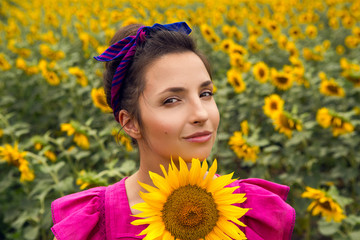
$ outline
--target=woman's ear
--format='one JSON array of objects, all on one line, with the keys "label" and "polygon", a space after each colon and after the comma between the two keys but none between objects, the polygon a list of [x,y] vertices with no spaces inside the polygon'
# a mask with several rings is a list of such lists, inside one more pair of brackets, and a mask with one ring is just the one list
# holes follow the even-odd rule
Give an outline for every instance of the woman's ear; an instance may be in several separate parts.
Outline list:
[{"label": "woman's ear", "polygon": [[125,110],[120,110],[119,115],[119,122],[126,133],[131,137],[137,140],[141,137],[140,128],[138,122]]}]

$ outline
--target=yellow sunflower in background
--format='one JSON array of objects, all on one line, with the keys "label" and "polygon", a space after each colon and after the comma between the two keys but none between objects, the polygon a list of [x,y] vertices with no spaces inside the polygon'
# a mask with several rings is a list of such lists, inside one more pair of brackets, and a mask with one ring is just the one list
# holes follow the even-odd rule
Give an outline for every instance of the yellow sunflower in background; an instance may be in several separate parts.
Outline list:
[{"label": "yellow sunflower in background", "polygon": [[279,24],[274,20],[269,20],[265,22],[266,27],[269,32],[273,35],[275,35],[275,36],[280,34],[281,33],[281,29]]},{"label": "yellow sunflower in background", "polygon": [[226,38],[228,39],[224,39],[220,44],[220,49],[225,52],[228,53],[230,52],[230,50],[235,43],[234,42],[232,39]]},{"label": "yellow sunflower in background", "polygon": [[332,122],[331,124],[332,128],[333,136],[337,137],[337,136],[353,132],[354,130],[354,126],[348,121],[340,117],[334,117],[332,118]]},{"label": "yellow sunflower in background", "polygon": [[308,25],[305,30],[305,34],[311,39],[313,39],[317,37],[318,31],[316,26],[314,25]]},{"label": "yellow sunflower in background", "polygon": [[354,127],[350,121],[342,117],[337,113],[329,109],[325,108],[322,108],[317,111],[317,114],[316,119],[320,126],[324,127],[322,128],[327,128],[331,127],[332,128],[332,132],[334,137],[345,134],[350,133],[354,131]]},{"label": "yellow sunflower in background", "polygon": [[249,71],[251,67],[251,63],[245,60],[243,56],[239,54],[230,54],[230,63],[231,67],[236,68],[238,71],[243,72],[247,72]]},{"label": "yellow sunflower in background", "polygon": [[291,73],[289,73],[278,71],[274,68],[271,68],[271,78],[272,84],[281,90],[287,90],[292,86],[293,82],[293,77]]},{"label": "yellow sunflower in background", "polygon": [[263,46],[260,44],[259,43],[256,35],[250,35],[250,37],[248,39],[247,44],[249,49],[254,53],[256,53],[263,49]]},{"label": "yellow sunflower in background", "polygon": [[340,55],[344,54],[345,50],[345,48],[341,45],[337,45],[336,48],[336,52],[339,56]]},{"label": "yellow sunflower in background", "polygon": [[246,56],[248,53],[248,51],[241,45],[237,44],[233,44],[232,46],[231,44],[230,52],[231,56],[233,54],[237,54],[242,56]]},{"label": "yellow sunflower in background", "polygon": [[317,112],[316,119],[319,124],[324,128],[327,128],[331,126],[331,123],[332,117],[329,112],[329,109],[328,109],[324,107],[324,108],[319,109]]},{"label": "yellow sunflower in background", "polygon": [[295,42],[291,41],[287,41],[285,48],[288,51],[290,55],[290,57],[298,57],[299,55],[299,51],[297,47],[296,46]]},{"label": "yellow sunflower in background", "polygon": [[295,26],[290,27],[288,33],[289,31],[289,35],[294,39],[297,39],[302,37],[302,32],[301,28],[297,25],[293,25]]},{"label": "yellow sunflower in background", "polygon": [[77,145],[83,149],[89,149],[90,145],[88,137],[85,134],[78,132],[74,134],[74,138],[73,139],[76,144]]},{"label": "yellow sunflower in background", "polygon": [[13,147],[9,144],[5,144],[4,146],[0,146],[0,161],[3,160],[7,162],[9,164],[13,165],[18,168],[21,174],[20,176],[20,180],[21,182],[28,181],[33,181],[35,177],[34,172],[33,170],[29,168],[29,163],[25,158],[27,152],[20,152],[18,148],[18,144],[16,141]]},{"label": "yellow sunflower in background", "polygon": [[324,191],[316,189],[310,187],[306,187],[306,191],[300,196],[303,198],[308,198],[313,199],[313,200],[306,210],[311,211],[313,216],[320,214],[324,217],[326,221],[331,222],[329,221],[333,220],[336,222],[340,222],[347,217],[343,214],[343,210],[338,203],[335,202],[331,197],[327,195]]},{"label": "yellow sunflower in background", "polygon": [[269,69],[267,65],[264,62],[260,61],[261,62],[256,63],[253,68],[253,72],[255,79],[259,81],[260,83],[264,83],[268,80],[269,76]]},{"label": "yellow sunflower in background", "polygon": [[284,49],[285,49],[287,44],[288,40],[287,36],[283,34],[282,34],[278,36],[276,40],[277,40],[278,46],[279,48]]},{"label": "yellow sunflower in background", "polygon": [[70,74],[74,75],[76,77],[77,81],[77,83],[84,87],[88,85],[88,80],[85,74],[84,70],[83,70],[78,67],[70,67],[68,70]]},{"label": "yellow sunflower in background", "polygon": [[5,54],[1,53],[0,54],[0,70],[5,71],[9,70],[10,68],[11,70],[11,66],[5,57]]},{"label": "yellow sunflower in background", "polygon": [[126,150],[129,152],[133,150],[132,143],[131,145],[132,141],[131,138],[126,135],[123,131],[118,131],[117,129],[113,129],[111,132],[111,135],[113,135],[116,141],[124,146],[125,146]]},{"label": "yellow sunflower in background", "polygon": [[242,78],[242,76],[240,72],[235,69],[230,69],[227,73],[227,78],[229,83],[233,86],[236,93],[240,93],[246,90],[246,86]]},{"label": "yellow sunflower in background", "polygon": [[91,92],[91,95],[94,105],[100,109],[102,111],[108,113],[112,112],[112,110],[109,106],[106,101],[106,97],[105,94],[104,89],[105,88],[101,87],[97,89],[95,88],[93,88]]},{"label": "yellow sunflower in background", "polygon": [[34,170],[30,169],[28,165],[29,165],[29,162],[24,159],[20,159],[20,166],[19,164],[18,168],[21,174],[20,177],[20,182],[31,181],[33,181],[35,178]]},{"label": "yellow sunflower in background", "polygon": [[218,35],[215,32],[213,28],[206,24],[201,24],[200,27],[201,32],[203,36],[208,42],[212,43],[216,43],[220,41],[220,39]]},{"label": "yellow sunflower in background", "polygon": [[248,122],[249,121],[245,120],[240,123],[241,128],[241,132],[246,136],[248,136],[249,131],[249,127]]},{"label": "yellow sunflower in background", "polygon": [[344,89],[332,78],[328,80],[326,79],[322,80],[321,84],[320,85],[320,93],[324,94],[322,95],[331,96],[343,97],[345,96],[345,92]]},{"label": "yellow sunflower in background", "polygon": [[57,160],[57,156],[56,155],[53,151],[48,150],[44,152],[45,157],[46,157],[53,162],[55,162]]},{"label": "yellow sunflower in background", "polygon": [[293,130],[302,131],[302,126],[299,120],[296,119],[291,116],[290,113],[286,112],[287,111],[283,111],[281,112],[277,113],[275,117],[273,119],[273,123],[275,127],[275,129],[281,133],[283,133],[289,138],[291,138]]},{"label": "yellow sunflower in background", "polygon": [[230,147],[234,152],[238,158],[243,159],[246,161],[250,161],[254,163],[256,162],[257,156],[260,150],[258,146],[252,146],[245,140],[243,136],[243,132],[235,131],[231,137],[230,138],[228,143]]},{"label": "yellow sunflower in background", "polygon": [[15,142],[14,146],[13,146],[9,144],[5,144],[4,146],[0,146],[0,160],[4,160],[5,161],[9,164],[11,164],[18,167],[20,165],[20,161],[24,159],[25,161],[25,157],[27,153],[26,151],[23,152],[19,151],[17,142]]},{"label": "yellow sunflower in background", "polygon": [[263,107],[264,112],[268,117],[273,118],[278,112],[282,112],[283,111],[284,101],[280,96],[276,94],[273,94],[265,98],[265,103]]},{"label": "yellow sunflower in background", "polygon": [[140,192],[140,195],[145,202],[134,205],[133,208],[143,212],[134,216],[141,218],[132,222],[133,225],[149,225],[139,235],[147,235],[143,240],[154,239],[172,240],[177,239],[185,240],[204,239],[246,239],[245,235],[235,224],[241,226],[245,226],[239,219],[249,210],[232,205],[242,203],[246,200],[245,194],[233,194],[237,187],[226,188],[226,186],[235,181],[230,174],[214,178],[215,173],[217,169],[217,164],[216,159],[207,173],[208,167],[206,160],[201,164],[198,159],[192,159],[192,164],[190,170],[183,159],[179,158],[179,170],[172,160],[167,173],[164,167],[160,164],[164,177],[149,171],[149,173],[155,187],[139,182],[142,187],[148,191],[147,193]]},{"label": "yellow sunflower in background", "polygon": [[53,86],[56,86],[60,84],[60,79],[56,73],[52,71],[47,71],[44,75],[45,78],[48,83]]},{"label": "yellow sunflower in background", "polygon": [[74,135],[73,141],[80,147],[84,149],[89,149],[90,144],[87,136],[84,131],[80,130],[81,127],[77,122],[73,121],[69,122],[71,123],[63,123],[60,125],[61,129],[61,131],[66,132],[68,136]]},{"label": "yellow sunflower in background", "polygon": [[342,58],[340,61],[340,65],[343,70],[344,71],[340,74],[343,76],[349,81],[353,83],[354,87],[360,87],[360,65],[354,63],[348,62],[346,58]]}]

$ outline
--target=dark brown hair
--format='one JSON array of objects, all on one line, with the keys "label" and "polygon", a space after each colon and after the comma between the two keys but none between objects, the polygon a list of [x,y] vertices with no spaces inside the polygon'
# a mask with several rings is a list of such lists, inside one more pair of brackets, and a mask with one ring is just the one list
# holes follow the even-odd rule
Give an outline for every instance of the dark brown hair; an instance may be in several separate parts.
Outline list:
[{"label": "dark brown hair", "polygon": [[[156,30],[148,34],[145,41],[138,45],[137,45],[135,54],[122,84],[120,95],[120,109],[126,110],[138,123],[141,129],[142,128],[140,111],[139,112],[138,100],[145,87],[144,75],[150,64],[160,57],[167,54],[175,53],[192,52],[199,56],[203,62],[211,78],[210,65],[205,57],[196,49],[196,45],[193,39],[186,34],[174,31],[160,30]],[[111,86],[113,77],[120,60],[113,60],[105,64],[105,71],[103,77],[104,86],[107,102],[110,107],[111,99]],[[115,43],[126,37],[136,35],[137,31],[142,25],[140,24],[134,24],[121,28],[110,41],[110,45]]]}]

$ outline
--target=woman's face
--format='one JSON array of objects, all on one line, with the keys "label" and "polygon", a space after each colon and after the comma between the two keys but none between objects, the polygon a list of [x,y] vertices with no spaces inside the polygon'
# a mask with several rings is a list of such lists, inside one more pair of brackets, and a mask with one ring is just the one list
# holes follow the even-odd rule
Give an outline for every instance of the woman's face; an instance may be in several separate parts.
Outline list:
[{"label": "woman's face", "polygon": [[214,143],[219,122],[219,112],[213,97],[213,84],[202,60],[194,52],[185,52],[164,55],[152,63],[145,72],[145,79],[146,83],[144,91],[139,100],[139,104],[143,128],[146,133],[142,133],[144,140],[139,142],[139,149],[143,148],[147,157],[159,158],[160,161],[169,161],[171,157],[177,160],[179,156],[187,161],[191,161],[191,158],[198,158],[202,160],[208,157]]}]

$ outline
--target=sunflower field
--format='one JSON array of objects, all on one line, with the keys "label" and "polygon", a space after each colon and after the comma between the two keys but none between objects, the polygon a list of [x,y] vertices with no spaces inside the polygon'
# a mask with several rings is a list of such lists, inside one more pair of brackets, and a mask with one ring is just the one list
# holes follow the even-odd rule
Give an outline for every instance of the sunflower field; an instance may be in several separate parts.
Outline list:
[{"label": "sunflower field", "polygon": [[297,215],[293,239],[331,239],[360,240],[360,1],[354,0],[237,0],[203,0],[166,0],[162,1],[136,0],[100,0],[96,1],[76,0],[37,1],[23,0],[1,0],[0,5],[0,239],[53,239],[50,229],[52,224],[50,204],[56,198],[85,189],[114,183],[134,172],[138,164],[138,155],[128,136],[122,133],[105,101],[102,79],[103,65],[92,58],[103,52],[119,27],[134,23],[152,24],[186,21],[193,30],[192,34],[201,50],[210,60],[216,89],[215,96],[221,117],[217,141],[209,160],[218,159],[220,174],[232,172],[239,178],[260,178],[291,186],[288,203],[294,207]]}]

